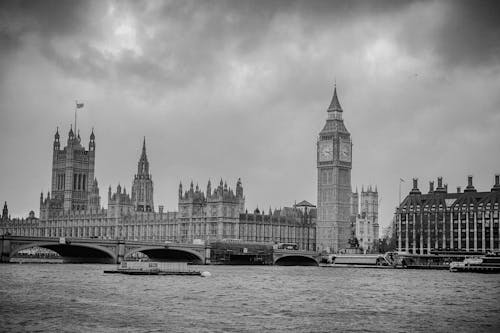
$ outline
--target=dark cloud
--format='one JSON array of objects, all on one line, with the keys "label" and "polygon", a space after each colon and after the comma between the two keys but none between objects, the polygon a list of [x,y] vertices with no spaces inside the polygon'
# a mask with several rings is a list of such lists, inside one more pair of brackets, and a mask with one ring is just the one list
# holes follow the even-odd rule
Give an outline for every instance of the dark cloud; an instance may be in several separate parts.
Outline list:
[{"label": "dark cloud", "polygon": [[437,31],[435,43],[439,53],[443,56],[445,62],[449,62],[452,66],[469,65],[487,65],[491,64],[500,65],[500,3],[497,1],[488,1],[484,0],[476,1],[467,1],[448,1],[449,10],[445,16],[445,21],[441,30]]},{"label": "dark cloud", "polygon": [[60,35],[70,35],[81,32],[86,29],[89,20],[88,13],[88,9],[91,2],[83,1],[62,1],[58,0],[36,1],[10,1],[2,1],[0,8],[0,15],[2,18],[2,30],[8,33],[17,35],[31,32],[35,32],[49,38]]},{"label": "dark cloud", "polygon": [[[468,172],[480,172],[486,185],[499,158],[480,153],[478,146],[487,151],[496,150],[498,119],[498,26],[493,2],[397,1],[65,1],[0,2],[2,55],[0,62],[1,153],[17,163],[1,160],[0,200],[12,201],[12,211],[20,214],[36,207],[37,192],[49,184],[51,139],[57,124],[65,135],[73,118],[74,98],[86,101],[78,122],[84,138],[95,125],[98,144],[97,176],[103,192],[107,184],[129,184],[135,168],[143,135],[147,136],[148,150],[155,181],[155,201],[175,210],[178,180],[205,183],[209,179],[244,180],[248,208],[287,205],[296,200],[316,201],[315,139],[325,120],[335,77],[346,123],[354,142],[353,185],[377,184],[382,196],[381,225],[388,223],[396,202],[398,178],[449,176],[449,184],[461,184]],[[19,184],[11,182],[11,174],[22,174]],[[8,186],[22,189],[6,193]],[[32,159],[41,167],[32,168]],[[481,161],[480,167],[470,161]],[[32,152],[28,161],[26,151]]]},{"label": "dark cloud", "polygon": [[498,66],[500,62],[500,21],[498,17],[500,13],[500,3],[496,1],[435,1],[417,2],[408,8],[406,15],[401,17],[405,20],[400,23],[398,37],[400,42],[406,46],[410,53],[418,57],[424,57],[428,55],[436,56],[438,61],[448,69],[459,68],[463,66],[487,66],[491,65]]}]

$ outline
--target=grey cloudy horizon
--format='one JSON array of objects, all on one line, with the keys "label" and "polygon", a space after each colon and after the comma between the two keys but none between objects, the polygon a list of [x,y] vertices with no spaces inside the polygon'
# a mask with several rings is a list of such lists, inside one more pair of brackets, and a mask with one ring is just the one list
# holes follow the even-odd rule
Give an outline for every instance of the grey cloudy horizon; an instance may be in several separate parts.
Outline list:
[{"label": "grey cloudy horizon", "polygon": [[465,185],[467,175],[472,174],[478,191],[490,191],[495,173],[500,173],[500,42],[499,5],[494,1],[97,1],[2,1],[0,8],[0,202],[7,201],[12,216],[25,216],[32,209],[38,216],[40,191],[50,190],[53,135],[58,125],[63,143],[74,120],[75,99],[86,104],[78,113],[78,128],[85,147],[93,126],[96,134],[96,176],[100,186],[101,204],[107,206],[107,187],[120,184],[130,190],[145,135],[153,182],[155,206],[162,205],[169,211],[177,210],[177,191],[180,180],[187,187],[191,180],[205,190],[208,179],[217,184],[221,178],[234,188],[237,178],[242,178],[248,210],[278,208],[304,200],[316,203],[316,144],[336,82],[344,119],[353,141],[352,189],[377,185],[380,197],[380,226],[388,226],[397,205],[400,177],[406,181],[402,185],[403,197],[410,191],[412,177],[418,177],[421,191],[428,192],[428,182],[442,176],[450,191]]}]

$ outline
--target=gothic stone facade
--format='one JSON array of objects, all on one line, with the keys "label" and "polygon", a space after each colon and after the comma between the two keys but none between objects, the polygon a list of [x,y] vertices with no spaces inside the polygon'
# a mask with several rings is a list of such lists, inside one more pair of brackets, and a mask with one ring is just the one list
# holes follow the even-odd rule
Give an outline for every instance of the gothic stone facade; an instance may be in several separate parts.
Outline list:
[{"label": "gothic stone facade", "polygon": [[378,217],[379,213],[378,196],[378,192],[377,187],[368,186],[366,192],[362,186],[361,197],[359,197],[358,191],[352,193],[352,208],[351,212],[353,216],[354,226],[354,234],[358,242],[360,249],[366,252],[373,252],[377,250],[379,235],[379,230]]},{"label": "gothic stone facade", "polygon": [[500,189],[500,177],[496,174],[494,185],[489,192],[478,192],[473,185],[472,175],[468,177],[468,184],[463,192],[458,187],[456,193],[448,193],[447,186],[443,185],[442,178],[438,177],[438,185],[434,190],[434,183],[430,182],[428,194],[422,194],[418,187],[417,179],[413,179],[413,189],[397,209],[395,215],[395,222],[398,250],[416,254],[423,254],[442,251],[477,252],[491,252],[500,250],[499,236],[500,232],[499,219]]},{"label": "gothic stone facade", "polygon": [[[58,130],[54,137],[51,193],[40,197],[40,220],[30,220],[29,228],[21,227],[14,228],[9,224],[9,230],[18,235],[57,237],[97,238],[181,242],[192,242],[196,240],[207,242],[225,239],[240,239],[246,241],[271,241],[297,243],[301,249],[315,249],[315,214],[311,212],[304,214],[299,208],[278,210],[267,215],[258,213],[250,214],[246,213],[242,182],[238,179],[235,192],[222,182],[212,191],[210,180],[205,193],[191,183],[190,189],[182,193],[182,183],[179,187],[178,212],[165,212],[161,205],[156,213],[153,203],[153,183],[144,140],[137,173],[133,179],[131,196],[125,188],[118,185],[115,192],[109,186],[108,193],[108,209],[101,208],[98,183],[94,175],[96,141],[94,133],[91,132],[88,151],[82,146],[80,136],[75,136],[71,128],[69,133],[67,146],[61,151]],[[2,233],[6,232],[6,223],[2,223]]]},{"label": "gothic stone facade", "polygon": [[335,88],[332,100],[327,111],[328,116],[325,124],[319,135],[317,143],[317,167],[318,171],[317,202],[317,246],[319,251],[335,253],[350,247],[349,242],[351,235],[351,179],[352,157],[352,143],[350,134],[344,124],[342,117],[343,111],[338,100],[337,93]]}]

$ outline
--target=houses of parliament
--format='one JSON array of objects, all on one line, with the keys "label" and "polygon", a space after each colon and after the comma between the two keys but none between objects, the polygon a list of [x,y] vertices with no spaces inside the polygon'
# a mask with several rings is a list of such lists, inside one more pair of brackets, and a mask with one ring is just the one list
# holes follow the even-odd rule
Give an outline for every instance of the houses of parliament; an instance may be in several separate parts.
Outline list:
[{"label": "houses of parliament", "polygon": [[362,189],[360,198],[357,189],[354,194],[351,190],[352,144],[350,135],[344,124],[336,87],[328,110],[326,122],[318,137],[317,146],[317,207],[306,201],[287,207],[266,212],[256,209],[250,212],[245,207],[244,187],[241,179],[237,179],[233,190],[223,179],[214,185],[209,179],[205,190],[191,182],[187,187],[180,182],[178,190],[178,211],[168,212],[161,205],[156,208],[154,204],[154,187],[147,154],[146,139],[142,143],[142,151],[137,164],[137,173],[133,176],[129,194],[120,184],[114,190],[109,186],[107,193],[107,209],[102,206],[99,184],[95,176],[95,166],[97,142],[93,129],[90,135],[87,149],[83,144],[80,135],[70,129],[64,149],[58,128],[53,138],[52,157],[51,191],[40,195],[40,217],[35,219],[33,211],[27,219],[2,218],[0,233],[31,236],[120,239],[189,243],[199,241],[208,243],[227,239],[248,242],[296,243],[299,249],[335,253],[352,247],[351,239],[357,238],[364,249],[370,249],[378,239],[378,191],[372,188]]}]

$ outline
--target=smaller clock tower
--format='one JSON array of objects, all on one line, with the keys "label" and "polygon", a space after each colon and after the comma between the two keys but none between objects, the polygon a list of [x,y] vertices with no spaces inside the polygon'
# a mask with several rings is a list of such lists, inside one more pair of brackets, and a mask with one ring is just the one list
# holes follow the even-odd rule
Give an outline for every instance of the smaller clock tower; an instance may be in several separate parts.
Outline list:
[{"label": "smaller clock tower", "polygon": [[335,86],[333,97],[327,112],[327,118],[326,123],[319,135],[317,145],[318,192],[317,203],[318,210],[317,225],[317,250],[332,253],[349,247],[349,239],[351,235],[351,225],[350,221],[351,213],[351,194],[352,143],[350,135],[345,126],[342,117],[343,111],[340,105]]}]

